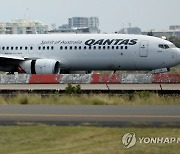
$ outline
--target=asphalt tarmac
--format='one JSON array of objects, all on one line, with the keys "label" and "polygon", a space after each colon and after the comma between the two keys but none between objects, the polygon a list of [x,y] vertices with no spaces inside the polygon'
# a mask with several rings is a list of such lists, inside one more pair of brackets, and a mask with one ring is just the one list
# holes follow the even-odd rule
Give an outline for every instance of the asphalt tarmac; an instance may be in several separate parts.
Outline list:
[{"label": "asphalt tarmac", "polygon": [[161,106],[117,106],[85,105],[11,105],[6,106],[1,104],[0,109],[0,125],[9,124],[15,124],[21,122],[44,123],[48,124],[67,125],[87,125],[110,126],[150,126],[148,125],[154,126],[158,126],[163,125],[180,127],[180,106],[165,106],[167,105]]}]

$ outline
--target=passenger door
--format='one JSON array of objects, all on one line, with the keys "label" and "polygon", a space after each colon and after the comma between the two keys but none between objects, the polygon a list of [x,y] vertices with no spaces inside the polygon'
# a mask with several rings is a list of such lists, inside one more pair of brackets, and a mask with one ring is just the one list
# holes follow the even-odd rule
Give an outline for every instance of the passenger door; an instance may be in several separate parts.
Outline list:
[{"label": "passenger door", "polygon": [[140,46],[139,53],[140,57],[147,57],[148,55],[148,41],[142,41],[140,42]]}]

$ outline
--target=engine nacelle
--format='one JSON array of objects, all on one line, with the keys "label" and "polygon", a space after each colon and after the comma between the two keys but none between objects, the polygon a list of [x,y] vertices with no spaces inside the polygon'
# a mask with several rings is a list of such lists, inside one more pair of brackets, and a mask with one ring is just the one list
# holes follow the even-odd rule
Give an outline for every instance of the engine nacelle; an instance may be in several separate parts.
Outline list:
[{"label": "engine nacelle", "polygon": [[35,60],[27,60],[20,63],[20,67],[26,72],[24,73],[31,74],[59,74],[60,72],[60,63],[58,61],[51,59],[39,59]]}]

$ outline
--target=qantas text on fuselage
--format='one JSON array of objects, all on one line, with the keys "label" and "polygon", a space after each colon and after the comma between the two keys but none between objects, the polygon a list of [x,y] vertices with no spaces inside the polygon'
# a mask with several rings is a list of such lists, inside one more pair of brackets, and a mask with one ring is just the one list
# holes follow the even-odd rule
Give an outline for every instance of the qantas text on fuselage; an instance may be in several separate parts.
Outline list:
[{"label": "qantas text on fuselage", "polygon": [[130,39],[132,40],[128,39],[100,39],[98,40],[92,39],[88,40],[85,42],[85,45],[91,46],[94,45],[133,45],[137,44],[138,39]]}]

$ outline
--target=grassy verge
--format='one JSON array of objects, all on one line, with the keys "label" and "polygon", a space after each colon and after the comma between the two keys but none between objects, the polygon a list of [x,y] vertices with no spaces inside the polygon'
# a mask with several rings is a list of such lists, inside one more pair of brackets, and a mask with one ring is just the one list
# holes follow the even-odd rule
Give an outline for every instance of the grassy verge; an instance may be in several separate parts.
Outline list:
[{"label": "grassy verge", "polygon": [[137,93],[122,95],[117,95],[97,94],[92,94],[86,95],[88,94],[74,95],[68,95],[64,94],[62,95],[54,94],[56,95],[43,96],[36,94],[18,94],[11,96],[3,96],[5,95],[0,96],[0,104],[4,105],[15,104],[56,104],[61,105],[59,104],[66,105],[180,105],[180,96],[160,96],[155,93],[145,92],[137,92]]},{"label": "grassy verge", "polygon": [[43,154],[97,154],[124,154],[131,153],[135,154],[144,153],[150,154],[157,153],[170,154],[168,153],[179,154],[179,144],[176,143],[172,144],[142,144],[138,143],[133,147],[129,149],[126,149],[123,147],[121,139],[124,134],[130,132],[135,132],[137,137],[177,137],[180,133],[180,129],[154,128],[116,128],[84,127],[80,126],[72,127],[66,127],[52,126],[41,125],[37,126],[0,126],[0,153],[7,154],[13,153],[14,154],[36,154],[34,153]]},{"label": "grassy verge", "polygon": [[179,65],[175,67],[173,67],[171,68],[171,72],[174,73],[180,73],[180,65]]}]

